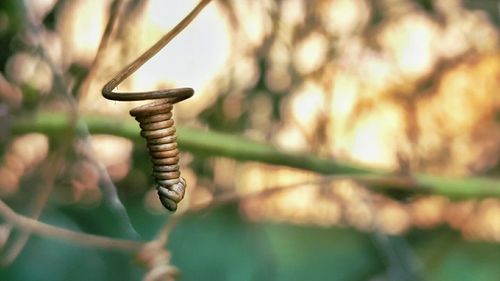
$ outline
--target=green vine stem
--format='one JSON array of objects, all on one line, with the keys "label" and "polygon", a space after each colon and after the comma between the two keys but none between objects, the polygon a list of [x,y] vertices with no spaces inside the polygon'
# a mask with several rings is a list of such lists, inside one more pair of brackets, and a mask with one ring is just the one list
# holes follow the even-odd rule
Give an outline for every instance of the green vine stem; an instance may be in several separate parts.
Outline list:
[{"label": "green vine stem", "polygon": [[[204,130],[178,127],[177,132],[179,145],[182,150],[191,152],[196,155],[201,154],[209,156],[221,156],[243,161],[253,161],[302,169],[325,175],[338,175],[351,176],[354,180],[366,183],[371,187],[379,191],[401,190],[410,193],[439,194],[454,199],[493,197],[500,197],[500,180],[489,178],[474,177],[460,178],[453,178],[423,174],[414,174],[410,176],[404,176],[386,171],[363,167],[343,162],[335,159],[319,157],[313,155],[282,151],[269,145],[250,140],[246,138],[229,134]],[[87,127],[91,134],[107,134],[124,137],[135,142],[142,142],[138,127],[134,121],[114,120],[108,118],[92,116],[84,116],[78,121],[77,133],[85,134],[87,130],[79,129]],[[70,119],[61,113],[41,113],[33,117],[18,120],[13,124],[11,132],[16,135],[34,132],[42,133],[51,137],[60,135],[70,128]]]}]

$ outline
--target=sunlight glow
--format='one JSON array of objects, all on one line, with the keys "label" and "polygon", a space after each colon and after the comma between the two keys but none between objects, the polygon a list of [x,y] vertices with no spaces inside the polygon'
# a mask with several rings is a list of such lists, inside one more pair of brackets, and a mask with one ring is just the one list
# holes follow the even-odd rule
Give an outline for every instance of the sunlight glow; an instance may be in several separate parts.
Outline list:
[{"label": "sunlight glow", "polygon": [[[459,176],[481,174],[496,168],[500,157],[500,125],[498,118],[500,103],[500,36],[498,30],[483,12],[467,10],[457,1],[436,1],[437,14],[433,15],[410,1],[380,1],[389,6],[382,19],[378,19],[371,0],[331,0],[317,1],[295,0],[237,0],[212,3],[176,38],[120,86],[119,91],[144,91],[163,88],[190,87],[195,89],[195,97],[175,106],[176,125],[224,129],[225,122],[235,124],[234,133],[272,144],[279,149],[308,153],[395,172],[426,173]],[[241,195],[290,184],[303,183],[300,187],[242,201],[241,212],[253,220],[280,221],[319,226],[347,225],[363,231],[378,230],[398,236],[412,227],[428,228],[446,224],[461,231],[468,238],[500,241],[500,201],[489,199],[454,202],[440,196],[415,197],[403,202],[378,194],[351,180],[343,180],[319,185],[315,181],[322,176],[297,169],[217,158],[199,161],[205,166],[189,167],[196,155],[183,155],[183,174],[189,186],[182,208],[213,201],[217,193],[234,191]],[[78,109],[84,116],[97,113],[119,119],[138,103],[123,103],[105,100],[101,95],[102,86],[115,73],[133,60],[183,18],[199,0],[149,0],[136,4],[126,0],[130,13],[113,35],[98,66],[87,96],[78,97]],[[133,142],[127,139],[105,135],[92,135],[91,140],[92,152],[86,150],[88,146],[77,141],[75,147],[83,156],[64,166],[65,178],[60,190],[67,201],[97,204],[102,196],[98,188],[101,170],[84,155],[91,153],[115,181],[125,179],[133,192],[141,192],[150,187],[144,200],[145,207],[154,214],[165,213],[147,174],[131,165]],[[55,11],[55,30],[48,28],[40,33],[39,45],[43,46],[54,63],[68,78],[68,89],[76,88],[78,79],[72,68],[87,67],[93,61],[108,17],[110,1],[62,1]],[[49,139],[43,134],[31,134],[12,139],[0,165],[0,197],[10,197],[17,192],[23,176],[42,164],[49,154]],[[52,92],[54,76],[50,67],[36,51],[20,50],[12,53],[6,62],[4,85],[11,83],[23,91],[21,106],[47,96]],[[55,0],[24,0],[32,8],[35,20],[44,26],[43,20],[56,4]],[[40,103],[43,109],[60,109],[61,104],[48,99]]]},{"label": "sunlight glow", "polygon": [[13,139],[4,156],[3,162],[0,166],[0,196],[4,197],[12,195],[18,190],[21,177],[30,172],[37,166],[45,160],[48,154],[49,148],[49,143],[48,139],[45,135],[37,133],[30,133]]},{"label": "sunlight glow", "polygon": [[323,10],[324,14],[324,23],[327,30],[333,34],[339,34],[339,36],[345,36],[359,28],[367,22],[369,14],[369,11],[366,2],[363,0],[334,0],[329,2]]},{"label": "sunlight glow", "polygon": [[399,71],[406,75],[413,77],[427,74],[431,69],[435,61],[435,48],[439,43],[438,33],[436,25],[427,18],[422,16],[407,16],[400,19],[398,23],[390,26],[381,33],[380,41],[390,52],[394,54]]},{"label": "sunlight glow", "polygon": [[130,167],[130,159],[133,145],[131,141],[127,139],[119,137],[107,135],[92,135],[91,140],[91,146],[94,154],[99,162],[102,163],[107,170],[111,178],[115,180],[119,180],[123,178],[128,174]]},{"label": "sunlight glow", "polygon": [[303,74],[309,73],[315,70],[323,64],[326,58],[328,42],[322,35],[318,34],[311,34],[297,45],[295,51],[293,55],[293,60],[296,67],[299,71]]},{"label": "sunlight glow", "polygon": [[65,34],[62,37],[65,53],[65,64],[72,62],[77,62],[83,64],[89,64],[93,59],[101,38],[105,23],[105,8],[107,5],[107,1],[91,1],[77,0],[75,1],[66,2],[61,11],[57,24],[57,29],[60,34]]}]

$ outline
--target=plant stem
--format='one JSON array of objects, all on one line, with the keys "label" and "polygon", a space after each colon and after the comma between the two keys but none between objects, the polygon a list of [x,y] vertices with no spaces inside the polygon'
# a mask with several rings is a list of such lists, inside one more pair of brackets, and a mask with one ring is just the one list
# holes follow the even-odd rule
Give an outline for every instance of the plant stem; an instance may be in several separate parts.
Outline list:
[{"label": "plant stem", "polygon": [[[395,189],[415,193],[425,193],[438,194],[457,199],[489,197],[500,197],[500,180],[479,177],[453,178],[421,174],[415,174],[411,176],[403,176],[388,172],[359,166],[333,159],[292,152],[281,151],[268,144],[261,143],[242,137],[224,133],[182,127],[177,129],[178,141],[181,150],[189,151],[197,155],[201,154],[209,156],[221,156],[244,161],[254,161],[303,169],[325,175],[352,175],[355,180],[366,183],[375,189],[382,191]],[[142,142],[139,132],[139,127],[132,119],[126,120],[113,120],[109,118],[90,116],[84,116],[79,121],[79,128],[86,124],[91,134],[107,134],[124,137],[137,142]],[[43,113],[31,118],[18,120],[11,130],[15,134],[22,134],[32,132],[38,132],[57,137],[69,127],[69,119],[61,113]]]}]

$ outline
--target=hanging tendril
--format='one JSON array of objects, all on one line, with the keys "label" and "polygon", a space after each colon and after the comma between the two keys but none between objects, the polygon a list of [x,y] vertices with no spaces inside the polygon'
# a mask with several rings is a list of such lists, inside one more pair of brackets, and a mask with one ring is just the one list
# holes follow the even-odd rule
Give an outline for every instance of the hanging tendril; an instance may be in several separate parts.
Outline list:
[{"label": "hanging tendril", "polygon": [[177,210],[177,205],[184,197],[186,186],[186,180],[180,176],[179,165],[179,158],[175,133],[176,131],[172,117],[173,104],[191,97],[194,93],[193,88],[180,88],[141,92],[115,92],[114,89],[122,82],[156,54],[187,26],[192,22],[192,21],[211,0],[202,0],[195,6],[191,12],[157,42],[134,61],[123,69],[103,87],[102,94],[106,99],[121,101],[158,100],[133,109],[129,113],[140,123],[141,135],[146,139],[153,166],[153,173],[156,183],[156,187],[161,202],[166,209],[173,211]]}]

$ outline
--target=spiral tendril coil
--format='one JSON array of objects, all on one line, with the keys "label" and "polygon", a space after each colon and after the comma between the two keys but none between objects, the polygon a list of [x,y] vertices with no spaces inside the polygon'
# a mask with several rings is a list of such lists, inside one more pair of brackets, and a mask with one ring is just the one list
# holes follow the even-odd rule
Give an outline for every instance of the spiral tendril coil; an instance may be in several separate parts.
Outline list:
[{"label": "spiral tendril coil", "polygon": [[165,208],[171,211],[175,211],[179,202],[183,199],[186,187],[186,180],[180,176],[179,165],[179,152],[177,146],[174,122],[172,115],[173,104],[189,98],[194,94],[194,90],[190,88],[180,88],[142,92],[126,93],[113,91],[117,86],[157,53],[165,46],[189,24],[211,0],[201,0],[177,25],[134,61],[124,68],[103,87],[102,94],[106,99],[121,101],[156,100],[156,101],[131,109],[130,114],[139,122],[141,129],[141,136],[146,139],[153,166],[153,176],[156,182],[156,187],[161,202]]},{"label": "spiral tendril coil", "polygon": [[183,199],[185,193],[186,183],[185,179],[180,176],[179,165],[179,153],[176,140],[176,130],[172,116],[172,112],[173,104],[167,99],[133,108],[129,113],[139,122],[141,129],[141,136],[146,139],[153,166],[153,173],[156,183],[156,187],[160,200],[164,207],[171,211],[175,211],[179,202]]}]

